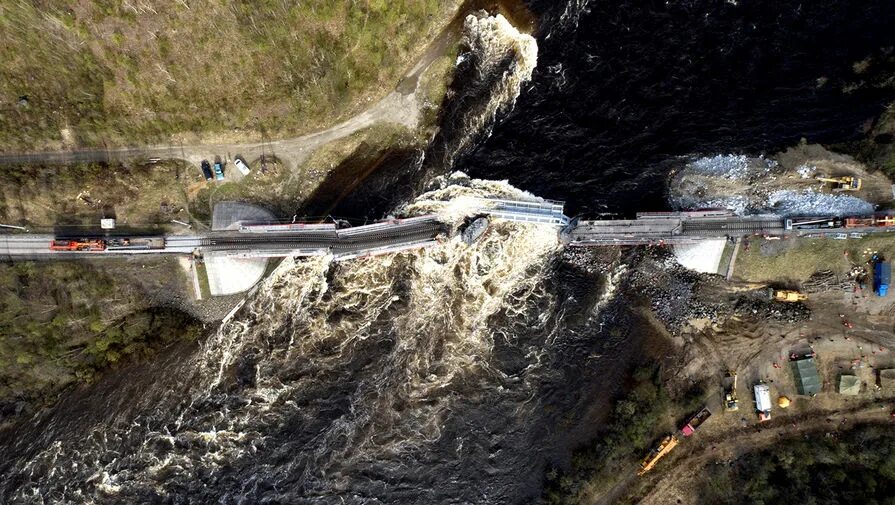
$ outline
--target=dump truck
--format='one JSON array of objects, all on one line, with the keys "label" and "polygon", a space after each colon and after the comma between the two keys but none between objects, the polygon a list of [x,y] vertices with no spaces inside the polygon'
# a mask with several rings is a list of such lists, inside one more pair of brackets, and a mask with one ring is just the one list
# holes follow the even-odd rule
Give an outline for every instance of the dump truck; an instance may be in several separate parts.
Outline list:
[{"label": "dump truck", "polygon": [[677,438],[673,435],[667,435],[658,443],[642,461],[640,470],[638,471],[638,475],[641,476],[651,470],[659,460],[670,452],[679,443]]},{"label": "dump truck", "polygon": [[68,251],[91,252],[100,252],[106,250],[106,244],[104,240],[90,239],[62,239],[58,240],[53,240],[50,245],[50,250],[57,251]]},{"label": "dump truck", "polygon": [[703,406],[701,410],[700,410],[690,418],[680,430],[684,437],[688,437],[695,433],[696,429],[704,423],[711,415],[711,413],[707,407]]},{"label": "dump truck", "polygon": [[873,275],[873,289],[876,294],[881,297],[887,296],[888,289],[891,279],[891,264],[880,259],[877,259],[874,264]]},{"label": "dump truck", "polygon": [[807,300],[807,294],[805,294],[795,290],[777,290],[769,287],[768,294],[770,299],[775,301],[791,303],[803,301]]},{"label": "dump truck", "polygon": [[737,373],[734,371],[729,371],[726,376],[723,384],[724,390],[724,409],[729,412],[738,411],[739,407],[736,390],[737,382]]},{"label": "dump truck", "polygon": [[848,191],[859,191],[862,187],[862,179],[851,176],[843,176],[841,177],[816,177],[815,179],[822,182],[828,182],[833,184],[833,191],[837,192]]},{"label": "dump truck", "polygon": [[769,388],[767,384],[759,383],[754,386],[754,391],[756,406],[756,410],[760,422],[771,420],[771,412],[772,406]]}]

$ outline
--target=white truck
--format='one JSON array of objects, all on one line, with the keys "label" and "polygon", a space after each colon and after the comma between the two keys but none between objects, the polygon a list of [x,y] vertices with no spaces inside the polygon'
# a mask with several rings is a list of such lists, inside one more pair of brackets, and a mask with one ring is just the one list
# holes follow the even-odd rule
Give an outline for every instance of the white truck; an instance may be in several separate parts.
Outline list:
[{"label": "white truck", "polygon": [[767,421],[771,419],[771,412],[772,406],[769,388],[767,384],[759,383],[754,386],[754,393],[756,405],[756,410],[758,414],[759,421],[762,422]]}]

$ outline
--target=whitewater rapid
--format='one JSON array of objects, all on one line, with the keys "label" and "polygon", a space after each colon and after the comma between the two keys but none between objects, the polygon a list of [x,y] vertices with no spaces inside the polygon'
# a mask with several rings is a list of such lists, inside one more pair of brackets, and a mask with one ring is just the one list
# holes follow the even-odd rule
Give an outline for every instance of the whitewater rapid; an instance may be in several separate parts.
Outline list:
[{"label": "whitewater rapid", "polygon": [[[617,274],[604,286],[602,264],[590,252],[561,250],[554,227],[494,222],[473,246],[455,238],[426,249],[339,263],[328,257],[284,260],[238,311],[193,350],[183,345],[148,363],[111,375],[91,389],[74,393],[8,443],[0,488],[0,501],[31,504],[132,503],[513,503],[538,495],[546,459],[568,451],[576,436],[553,432],[556,424],[593,405],[592,395],[605,396],[604,380],[613,380],[608,366],[597,380],[588,357],[598,345],[619,345],[615,340],[598,338],[601,319],[620,281]],[[477,143],[512,106],[537,64],[535,39],[518,31],[502,17],[477,14],[465,19],[459,74],[473,79],[455,87],[444,121],[437,174],[449,172],[455,157]],[[393,211],[395,216],[434,214],[455,228],[477,213],[483,197],[530,200],[536,198],[503,182],[472,179],[458,172],[430,179],[425,191]]]},{"label": "whitewater rapid", "polygon": [[[132,400],[140,405],[133,417],[109,411],[92,425],[79,425],[75,433],[52,432],[55,442],[18,462],[1,487],[13,503],[104,503],[160,501],[243,503],[269,502],[319,503],[366,502],[357,496],[375,496],[374,502],[391,502],[405,485],[427,489],[410,503],[432,503],[442,497],[483,498],[484,488],[460,489],[466,458],[505,458],[515,466],[523,454],[504,446],[506,438],[538,418],[540,381],[556,372],[548,366],[561,343],[565,297],[557,293],[550,281],[561,251],[554,227],[495,222],[473,246],[455,237],[429,249],[339,263],[327,257],[283,261],[239,312],[207,339],[191,358],[163,378],[150,379],[151,397]],[[455,227],[476,214],[481,197],[529,199],[534,197],[501,182],[475,180],[457,172],[434,180],[429,191],[398,210],[404,216],[434,214]],[[495,471],[511,478],[521,470],[491,461]],[[614,288],[598,289],[590,318]],[[483,415],[492,405],[504,405],[506,412]],[[412,469],[429,464],[424,477]],[[468,424],[469,433],[456,426]]]},{"label": "whitewater rapid", "polygon": [[524,84],[530,81],[537,64],[538,45],[535,38],[518,30],[501,14],[493,16],[480,12],[466,16],[464,22],[454,79],[456,84],[447,92],[449,104],[444,116],[444,127],[449,133],[438,161],[443,167],[453,167],[456,158],[489,136],[498,118],[506,116],[513,108]]}]

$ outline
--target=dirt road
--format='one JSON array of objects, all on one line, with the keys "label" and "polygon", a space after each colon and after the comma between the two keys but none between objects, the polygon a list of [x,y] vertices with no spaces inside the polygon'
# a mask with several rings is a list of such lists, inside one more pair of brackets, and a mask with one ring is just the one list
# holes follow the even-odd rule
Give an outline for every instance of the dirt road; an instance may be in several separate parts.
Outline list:
[{"label": "dirt road", "polygon": [[881,408],[872,400],[848,410],[819,410],[799,416],[788,417],[744,428],[732,428],[708,437],[700,437],[701,433],[681,445],[677,453],[662,464],[660,471],[643,477],[641,484],[647,492],[639,502],[643,505],[656,505],[672,503],[684,504],[699,503],[697,483],[700,477],[700,468],[714,461],[734,460],[743,454],[763,449],[773,444],[782,437],[799,434],[818,433],[848,429],[856,424],[873,423],[891,424],[890,408]]}]

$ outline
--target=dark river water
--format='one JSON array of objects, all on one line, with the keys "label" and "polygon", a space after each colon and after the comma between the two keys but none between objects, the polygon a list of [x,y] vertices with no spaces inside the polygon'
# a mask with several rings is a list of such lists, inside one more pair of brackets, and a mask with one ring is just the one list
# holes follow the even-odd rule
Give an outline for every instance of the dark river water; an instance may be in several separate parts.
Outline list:
[{"label": "dark river water", "polygon": [[[429,250],[335,264],[325,258],[284,262],[235,317],[195,346],[173,348],[151,362],[112,372],[96,386],[69,393],[53,410],[0,435],[0,503],[493,504],[537,502],[547,464],[565,465],[572,448],[595,435],[634,360],[657,349],[645,324],[624,308],[625,268],[608,253],[558,249],[555,231],[495,224],[474,247],[455,240]],[[537,63],[530,80],[518,78],[531,46],[492,19],[477,26],[481,34],[463,54],[441,131],[428,151],[399,157],[403,172],[372,179],[383,188],[373,205],[395,204],[381,194],[400,195],[410,213],[434,212],[448,220],[470,210],[456,207],[464,196],[520,197],[520,188],[544,197],[568,200],[571,213],[630,212],[664,207],[664,176],[682,157],[733,152],[768,153],[799,141],[839,142],[857,137],[893,94],[854,72],[853,64],[894,44],[895,10],[890,2],[619,2],[573,0],[530,4],[538,18]],[[482,179],[507,179],[512,184],[430,176],[457,169]],[[498,38],[516,49],[506,53],[492,49]]]},{"label": "dark river water", "polygon": [[893,88],[881,89],[868,86],[843,94],[845,86],[872,80],[875,65],[863,75],[854,74],[853,64],[870,56],[877,59],[895,45],[895,3],[888,1],[793,1],[755,0],[729,1],[562,2],[533,0],[530,5],[540,18],[538,65],[531,83],[525,86],[515,108],[472,153],[464,157],[457,167],[474,176],[503,179],[543,197],[568,201],[570,212],[588,215],[604,211],[628,213],[663,208],[664,177],[680,156],[726,153],[767,154],[797,143],[803,137],[812,142],[840,142],[861,135],[864,123],[875,118],[893,97]]}]

